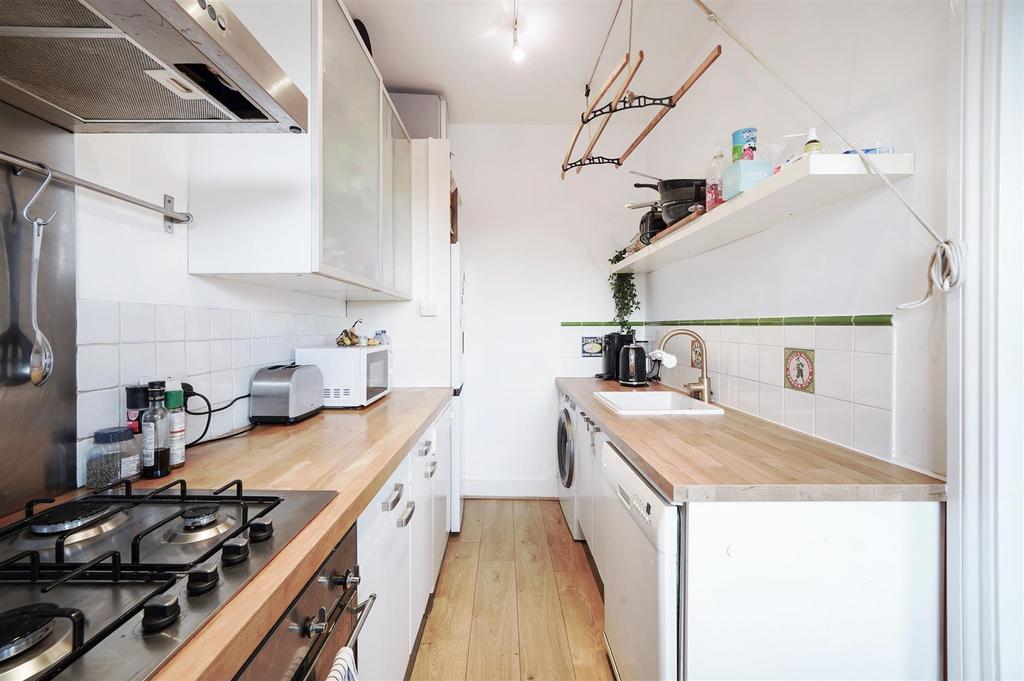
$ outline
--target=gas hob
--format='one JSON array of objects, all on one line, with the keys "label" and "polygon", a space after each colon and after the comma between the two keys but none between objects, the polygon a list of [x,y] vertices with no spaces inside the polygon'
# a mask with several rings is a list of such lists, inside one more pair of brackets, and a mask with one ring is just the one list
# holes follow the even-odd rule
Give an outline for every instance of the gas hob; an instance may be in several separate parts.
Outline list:
[{"label": "gas hob", "polygon": [[25,518],[0,530],[0,681],[61,679],[146,679],[316,516],[337,493],[317,491],[259,492],[245,490],[238,479],[216,490],[194,491],[181,479],[157,489],[138,492],[127,480],[41,511],[39,507],[54,500],[36,500],[26,505]]}]

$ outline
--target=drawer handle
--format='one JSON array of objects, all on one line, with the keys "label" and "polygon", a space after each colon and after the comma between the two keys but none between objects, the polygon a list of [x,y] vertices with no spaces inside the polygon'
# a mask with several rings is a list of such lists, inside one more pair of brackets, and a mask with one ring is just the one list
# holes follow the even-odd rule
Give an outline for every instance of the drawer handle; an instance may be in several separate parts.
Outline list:
[{"label": "drawer handle", "polygon": [[407,504],[406,509],[397,521],[397,527],[407,527],[415,512],[415,502],[410,500]]},{"label": "drawer handle", "polygon": [[427,441],[424,445],[418,456],[425,456],[429,453],[433,443],[432,441]]},{"label": "drawer handle", "polygon": [[427,468],[427,472],[425,472],[424,476],[426,479],[430,479],[434,477],[438,465],[436,461],[431,463]]},{"label": "drawer handle", "polygon": [[392,493],[382,504],[383,511],[388,512],[392,511],[396,508],[402,497],[404,489],[403,483],[396,483]]}]

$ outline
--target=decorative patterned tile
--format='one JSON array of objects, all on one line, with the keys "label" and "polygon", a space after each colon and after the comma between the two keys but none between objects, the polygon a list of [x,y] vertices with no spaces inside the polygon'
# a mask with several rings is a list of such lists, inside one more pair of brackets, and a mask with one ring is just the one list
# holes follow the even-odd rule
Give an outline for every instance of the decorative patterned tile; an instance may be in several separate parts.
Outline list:
[{"label": "decorative patterned tile", "polygon": [[695,339],[691,339],[690,348],[690,368],[701,369],[704,365],[704,361],[705,359],[702,352],[700,344]]},{"label": "decorative patterned tile", "polygon": [[815,368],[814,363],[815,350],[809,349],[793,348],[787,347],[785,351],[784,370],[785,387],[791,390],[809,393],[814,393]]}]

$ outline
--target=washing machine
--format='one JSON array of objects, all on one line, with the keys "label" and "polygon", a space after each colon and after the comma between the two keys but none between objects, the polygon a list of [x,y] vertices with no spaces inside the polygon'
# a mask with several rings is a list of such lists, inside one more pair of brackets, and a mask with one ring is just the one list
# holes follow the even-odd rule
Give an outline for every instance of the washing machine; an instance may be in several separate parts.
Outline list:
[{"label": "washing machine", "polygon": [[572,537],[576,540],[582,540],[582,535],[577,516],[578,501],[577,494],[579,488],[578,479],[577,452],[580,433],[586,430],[579,412],[575,404],[568,396],[563,394],[559,402],[559,413],[557,433],[557,460],[559,501]]}]

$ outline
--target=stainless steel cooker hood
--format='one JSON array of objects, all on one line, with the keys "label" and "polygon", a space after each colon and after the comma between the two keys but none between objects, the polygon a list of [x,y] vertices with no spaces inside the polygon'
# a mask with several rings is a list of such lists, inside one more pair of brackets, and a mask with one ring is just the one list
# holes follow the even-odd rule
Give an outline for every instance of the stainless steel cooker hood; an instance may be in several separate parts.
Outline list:
[{"label": "stainless steel cooker hood", "polygon": [[0,0],[0,100],[74,132],[306,132],[308,100],[226,5],[225,0]]}]

